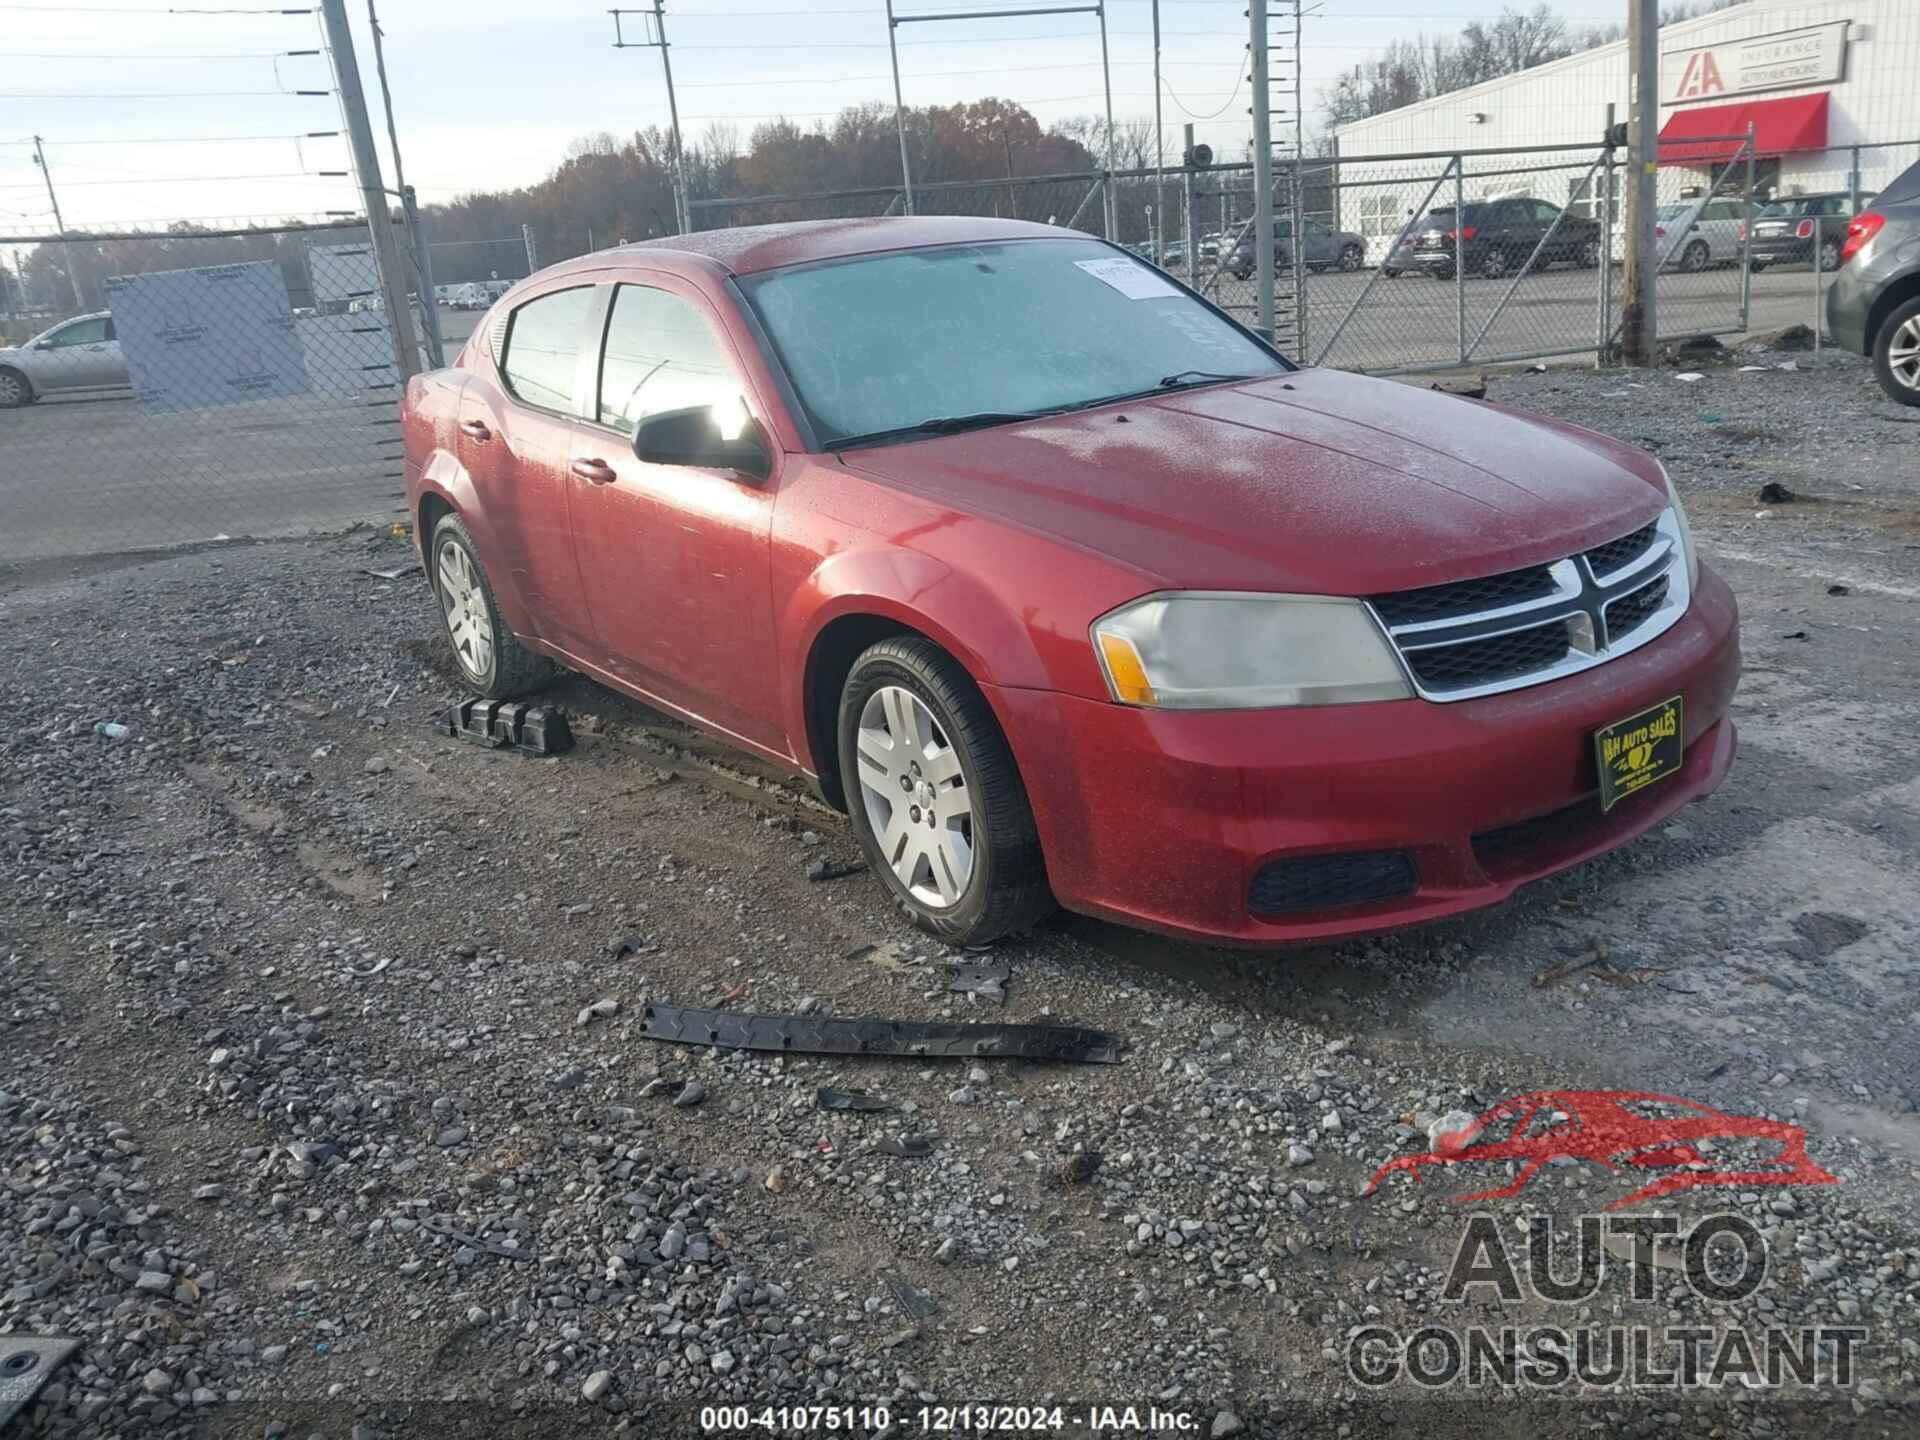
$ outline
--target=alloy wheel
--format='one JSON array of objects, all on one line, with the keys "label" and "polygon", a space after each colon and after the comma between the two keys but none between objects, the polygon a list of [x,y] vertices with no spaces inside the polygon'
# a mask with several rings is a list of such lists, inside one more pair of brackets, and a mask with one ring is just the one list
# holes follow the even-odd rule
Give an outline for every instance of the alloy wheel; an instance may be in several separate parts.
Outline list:
[{"label": "alloy wheel", "polygon": [[1696,273],[1705,270],[1709,257],[1709,249],[1703,242],[1695,241],[1688,245],[1682,257],[1681,268],[1688,273]]},{"label": "alloy wheel", "polygon": [[1819,269],[1824,272],[1831,272],[1839,267],[1840,244],[1837,240],[1829,239],[1822,243],[1819,254]]},{"label": "alloy wheel", "polygon": [[1481,273],[1486,279],[1497,279],[1504,277],[1507,271],[1507,258],[1504,252],[1497,248],[1489,248],[1482,259],[1480,267]]},{"label": "alloy wheel", "polygon": [[1920,391],[1920,314],[1907,319],[1890,337],[1887,360],[1889,372],[1900,385],[1911,391]]},{"label": "alloy wheel", "polygon": [[968,785],[956,748],[926,704],[914,692],[901,686],[888,685],[877,688],[866,700],[858,722],[857,741],[860,784],[865,813],[878,848],[900,883],[914,898],[931,909],[946,909],[960,903],[975,867],[975,819]]},{"label": "alloy wheel", "polygon": [[28,393],[25,384],[19,376],[12,372],[0,372],[0,407],[14,407],[25,403]]},{"label": "alloy wheel", "polygon": [[437,567],[439,590],[449,637],[456,655],[469,678],[483,683],[492,672],[494,648],[493,626],[485,594],[471,557],[463,546],[450,539],[440,545]]}]

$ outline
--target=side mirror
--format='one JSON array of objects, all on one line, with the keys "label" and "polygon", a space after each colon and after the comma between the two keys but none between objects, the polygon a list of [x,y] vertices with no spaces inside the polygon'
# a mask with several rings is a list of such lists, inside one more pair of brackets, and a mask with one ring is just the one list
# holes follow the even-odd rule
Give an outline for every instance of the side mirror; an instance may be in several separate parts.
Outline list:
[{"label": "side mirror", "polygon": [[716,405],[703,405],[645,415],[635,426],[632,451],[644,463],[730,470],[759,481],[765,479],[770,472],[770,457],[761,428],[738,399]]}]

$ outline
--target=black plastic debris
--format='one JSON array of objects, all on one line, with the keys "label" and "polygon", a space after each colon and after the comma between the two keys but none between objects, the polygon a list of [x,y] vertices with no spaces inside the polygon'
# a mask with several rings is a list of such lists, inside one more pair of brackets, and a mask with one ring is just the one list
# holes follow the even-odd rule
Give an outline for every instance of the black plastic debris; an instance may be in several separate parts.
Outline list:
[{"label": "black plastic debris", "polygon": [[867,869],[865,861],[840,862],[823,859],[815,859],[807,867],[807,878],[816,883],[838,879],[860,873]]},{"label": "black plastic debris", "polygon": [[540,1255],[519,1250],[472,1235],[455,1228],[449,1220],[434,1215],[421,1221],[421,1230],[441,1235],[477,1250],[511,1260],[533,1263],[538,1262]]},{"label": "black plastic debris", "polygon": [[563,712],[520,702],[495,701],[474,697],[457,702],[435,715],[434,727],[443,733],[490,748],[515,748],[531,755],[548,756],[569,750],[574,740]]},{"label": "black plastic debris", "polygon": [[949,965],[949,980],[947,988],[950,992],[968,994],[996,1003],[1004,1003],[1006,996],[1005,986],[1010,978],[1010,968],[1005,962],[959,962]]},{"label": "black plastic debris", "polygon": [[935,1147],[935,1137],[917,1136],[885,1137],[876,1142],[875,1148],[881,1152],[901,1158],[923,1158],[931,1154]]},{"label": "black plastic debris", "polygon": [[1779,504],[1792,503],[1798,499],[1797,494],[1780,482],[1767,482],[1759,488],[1757,497],[1760,502],[1766,504]]},{"label": "black plastic debris", "polygon": [[846,1111],[877,1112],[891,1110],[894,1104],[881,1097],[862,1091],[842,1090],[831,1087],[821,1087],[816,1094],[816,1108],[825,1111]]},{"label": "black plastic debris", "polygon": [[12,1417],[26,1406],[59,1368],[79,1346],[80,1341],[60,1336],[0,1335],[0,1430],[5,1429]]},{"label": "black plastic debris", "polygon": [[1836,582],[1828,585],[1826,593],[1831,596],[1844,596],[1850,594],[1850,587],[1844,583]]},{"label": "black plastic debris", "polygon": [[609,947],[611,958],[618,959],[630,954],[638,955],[646,950],[648,942],[643,935],[633,934],[616,939]]},{"label": "black plastic debris", "polygon": [[643,1036],[667,1042],[775,1052],[929,1057],[1014,1058],[1081,1063],[1119,1064],[1124,1040],[1106,1032],[1073,1026],[926,1022],[886,1019],[754,1014],[649,1003],[643,1010]]},{"label": "black plastic debris", "polygon": [[915,1320],[925,1319],[933,1315],[938,1309],[938,1304],[930,1294],[917,1288],[896,1274],[884,1272],[883,1277],[902,1313]]}]

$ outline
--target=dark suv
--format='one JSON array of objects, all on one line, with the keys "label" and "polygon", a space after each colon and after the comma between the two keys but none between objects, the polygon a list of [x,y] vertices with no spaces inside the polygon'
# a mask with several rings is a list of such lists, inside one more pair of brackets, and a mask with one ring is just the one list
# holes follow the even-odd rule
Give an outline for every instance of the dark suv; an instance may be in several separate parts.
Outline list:
[{"label": "dark suv", "polygon": [[1920,166],[1917,162],[1887,186],[1867,208],[1848,222],[1838,259],[1840,267],[1825,296],[1828,328],[1836,345],[1870,356],[1882,388],[1895,402],[1920,407]]},{"label": "dark suv", "polygon": [[1837,270],[1846,228],[1846,218],[1853,214],[1852,198],[1848,191],[1786,197],[1769,202],[1755,214],[1749,248],[1751,268],[1757,273],[1771,264],[1808,263],[1813,260],[1817,246],[1821,271]]},{"label": "dark suv", "polygon": [[1454,206],[1432,208],[1413,231],[1410,257],[1413,267],[1442,279],[1453,277],[1457,264],[1464,264],[1465,272],[1497,279],[1513,273],[1526,264],[1557,219],[1560,223],[1538,264],[1566,263],[1589,269],[1598,265],[1602,251],[1599,224],[1561,209],[1549,203],[1527,197],[1467,202],[1463,219],[1456,224]]}]

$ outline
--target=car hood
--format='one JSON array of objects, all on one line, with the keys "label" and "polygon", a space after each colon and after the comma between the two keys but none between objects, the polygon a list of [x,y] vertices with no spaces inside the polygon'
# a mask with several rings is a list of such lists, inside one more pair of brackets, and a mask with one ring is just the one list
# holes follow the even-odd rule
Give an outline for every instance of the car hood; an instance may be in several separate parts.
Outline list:
[{"label": "car hood", "polygon": [[1104,553],[1162,586],[1368,594],[1478,576],[1551,560],[1623,535],[1657,516],[1666,503],[1663,474],[1652,456],[1608,437],[1548,419],[1407,385],[1330,370],[1308,369],[1262,381],[1203,389],[937,439],[845,452],[848,468],[899,487]]}]

